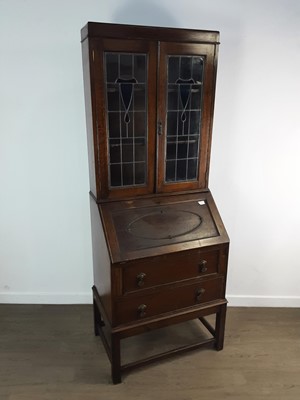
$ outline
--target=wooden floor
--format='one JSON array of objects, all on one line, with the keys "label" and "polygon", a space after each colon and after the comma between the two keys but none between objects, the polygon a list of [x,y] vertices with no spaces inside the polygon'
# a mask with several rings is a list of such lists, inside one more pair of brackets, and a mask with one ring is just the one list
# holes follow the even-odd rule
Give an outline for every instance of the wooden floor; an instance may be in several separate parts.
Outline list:
[{"label": "wooden floor", "polygon": [[[300,400],[300,309],[229,308],[224,351],[218,352],[210,349],[196,351],[133,371],[124,376],[122,384],[116,385],[111,384],[109,363],[99,338],[93,336],[91,306],[60,306],[0,305],[0,400],[99,400],[154,399],[207,400],[232,399],[242,400],[247,399]],[[146,348],[153,352],[171,346],[185,343],[199,335],[198,322],[193,322],[124,341],[123,359],[127,360],[146,355]]]}]

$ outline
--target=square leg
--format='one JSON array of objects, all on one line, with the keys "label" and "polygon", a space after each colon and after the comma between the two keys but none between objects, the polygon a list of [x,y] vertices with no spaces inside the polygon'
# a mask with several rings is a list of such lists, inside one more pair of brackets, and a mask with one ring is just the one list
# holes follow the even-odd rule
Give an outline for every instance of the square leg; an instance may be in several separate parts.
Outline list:
[{"label": "square leg", "polygon": [[121,366],[120,347],[120,340],[119,336],[115,334],[111,334],[111,372],[113,384],[116,384],[121,383]]},{"label": "square leg", "polygon": [[99,328],[100,330],[103,325],[104,327],[104,323],[102,319],[101,314],[96,304],[95,299],[93,299],[93,307],[94,325],[94,332],[95,336],[99,336],[100,335]]},{"label": "square leg", "polygon": [[222,350],[224,345],[225,324],[226,318],[227,304],[225,304],[221,306],[220,305],[219,309],[216,314],[215,338],[215,349],[218,351]]}]

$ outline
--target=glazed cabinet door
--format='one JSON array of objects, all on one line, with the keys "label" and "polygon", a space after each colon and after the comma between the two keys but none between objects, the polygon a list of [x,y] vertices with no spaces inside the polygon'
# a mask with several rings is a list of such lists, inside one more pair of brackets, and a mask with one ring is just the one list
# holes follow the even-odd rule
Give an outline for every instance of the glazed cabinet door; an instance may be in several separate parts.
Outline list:
[{"label": "glazed cabinet door", "polygon": [[158,137],[157,192],[166,192],[197,189],[207,187],[207,182],[209,159],[215,82],[215,46],[207,44],[169,43],[160,43],[159,64],[158,109]]},{"label": "glazed cabinet door", "polygon": [[91,86],[94,90],[94,108],[96,123],[94,141],[95,168],[98,173],[98,188],[101,198],[114,198],[153,193],[154,189],[155,163],[156,99],[156,88],[157,50],[156,43],[138,40],[94,39],[91,43],[91,56],[93,61],[91,71]]}]

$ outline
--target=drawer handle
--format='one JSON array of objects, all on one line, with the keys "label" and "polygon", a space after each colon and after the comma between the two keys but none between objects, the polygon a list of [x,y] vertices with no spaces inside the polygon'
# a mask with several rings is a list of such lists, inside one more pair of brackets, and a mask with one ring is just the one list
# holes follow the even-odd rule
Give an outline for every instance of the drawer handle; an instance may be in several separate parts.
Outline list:
[{"label": "drawer handle", "polygon": [[202,273],[206,272],[208,268],[207,267],[207,261],[205,260],[201,260],[199,264],[199,272]]},{"label": "drawer handle", "polygon": [[157,134],[160,136],[163,134],[162,123],[163,122],[158,122],[157,127]]},{"label": "drawer handle", "polygon": [[136,277],[137,282],[137,286],[140,287],[144,286],[145,281],[144,283],[144,281],[146,277],[146,274],[144,273],[139,273]]},{"label": "drawer handle", "polygon": [[146,315],[146,310],[147,306],[145,304],[141,304],[138,308],[138,317],[141,318],[145,317]]},{"label": "drawer handle", "polygon": [[205,289],[203,288],[199,288],[201,289],[197,289],[196,292],[196,302],[200,302],[202,295],[205,293]]}]

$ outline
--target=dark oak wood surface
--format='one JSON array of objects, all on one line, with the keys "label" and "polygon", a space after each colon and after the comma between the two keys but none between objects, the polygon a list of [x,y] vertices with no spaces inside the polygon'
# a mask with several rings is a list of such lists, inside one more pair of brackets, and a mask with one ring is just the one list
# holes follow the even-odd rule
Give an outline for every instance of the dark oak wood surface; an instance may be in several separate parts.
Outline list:
[{"label": "dark oak wood surface", "polygon": [[[139,258],[143,258],[198,248],[200,247],[211,246],[219,244],[228,243],[229,239],[213,199],[209,192],[204,193],[184,194],[176,196],[155,197],[143,199],[106,203],[99,205],[104,226],[108,239],[112,261],[116,263]],[[172,237],[168,239],[147,238],[134,236],[128,230],[128,225],[138,217],[140,219],[144,212],[146,215],[165,209],[166,206],[170,210],[180,210],[187,211],[191,210],[194,214],[199,215],[202,221],[199,227],[183,235]],[[184,225],[187,221],[183,220],[179,222]],[[205,202],[202,206],[197,202]]]},{"label": "dark oak wood surface", "polygon": [[132,321],[136,321],[175,310],[177,311],[189,307],[197,306],[200,304],[221,299],[222,297],[223,278],[213,278],[215,279],[204,280],[191,284],[185,284],[184,286],[176,287],[169,287],[147,295],[140,292],[133,296],[125,298],[121,298],[120,301],[117,301],[116,314],[117,323],[121,324]]},{"label": "dark oak wood surface", "polygon": [[[82,43],[88,138],[91,191],[98,202],[104,199],[114,199],[145,195],[151,193],[188,191],[208,188],[208,179],[216,77],[218,49],[218,32],[140,27],[134,27],[125,25],[103,24],[89,23],[82,31],[84,39]],[[147,141],[148,145],[147,158],[148,167],[146,183],[140,186],[110,187],[109,182],[109,151],[107,146],[108,136],[107,130],[108,124],[106,112],[107,104],[104,74],[104,52],[126,53],[144,53],[148,55],[147,106]],[[203,57],[205,65],[204,71],[199,152],[199,165],[196,179],[178,182],[165,182],[166,131],[167,73],[167,60],[170,55],[182,56],[186,55],[191,56],[195,55]],[[158,136],[158,129],[162,130]]]},{"label": "dark oak wood surface", "polygon": [[176,41],[219,44],[219,31],[214,31],[190,29],[166,28],[135,25],[116,24],[93,22],[89,22],[81,29],[81,38],[83,42],[88,37],[102,37],[130,39],[140,40],[138,39],[159,40],[173,41],[176,36]]},{"label": "dark oak wood surface", "polygon": [[[161,255],[158,263],[155,257],[144,260],[138,260],[127,264],[123,270],[122,291],[124,294],[147,289],[160,285],[174,283],[180,281],[213,275],[220,273],[220,260],[221,254],[220,250],[206,251],[196,250],[189,253],[188,259],[183,251],[172,255]],[[164,268],[160,267],[164,264]]]},{"label": "dark oak wood surface", "polygon": [[[155,89],[156,85],[156,70],[157,60],[156,47],[153,42],[142,41],[105,39],[95,39],[91,40],[93,57],[91,83],[95,87],[94,94],[94,101],[96,105],[97,113],[96,111],[97,129],[93,132],[97,139],[97,151],[96,156],[99,166],[99,173],[97,176],[99,180],[99,192],[93,193],[99,198],[119,198],[143,195],[154,192],[154,176],[155,150],[156,128],[156,115],[155,111],[156,105]],[[148,147],[147,157],[149,164],[147,171],[147,182],[145,186],[137,187],[109,188],[109,173],[108,171],[109,157],[107,145],[107,124],[105,86],[104,80],[98,78],[104,76],[104,64],[103,55],[105,51],[117,52],[144,53],[148,54],[149,58],[148,98],[147,106],[148,114],[148,119],[147,126],[148,132],[147,143]]]},{"label": "dark oak wood surface", "polygon": [[[167,192],[183,190],[200,189],[208,188],[208,175],[213,113],[214,93],[216,73],[216,64],[214,60],[216,56],[216,47],[206,44],[169,43],[160,42],[160,68],[158,88],[158,121],[162,122],[162,127],[164,134],[158,137],[158,160],[157,168],[158,172],[157,187],[157,192]],[[203,84],[204,91],[203,95],[201,117],[199,155],[200,159],[198,171],[198,179],[194,181],[172,183],[165,182],[164,175],[165,163],[163,162],[166,152],[166,143],[165,138],[166,134],[166,118],[167,98],[168,94],[167,87],[167,64],[165,61],[169,55],[185,55],[183,54],[194,55],[200,55],[205,59],[204,78],[203,76],[204,86]]]},{"label": "dark oak wood surface", "polygon": [[[123,371],[203,346],[213,345],[217,351],[223,349],[227,301],[225,297],[229,243],[229,239],[213,198],[208,188],[208,181],[219,37],[219,32],[95,23],[88,23],[82,30],[82,44],[89,158],[91,215],[93,247],[94,281],[93,291],[94,333],[101,338],[111,363],[112,383],[120,383]],[[124,364],[121,357],[122,341],[126,338],[195,319],[199,320],[210,335],[193,343],[130,363]],[[175,79],[169,80],[171,58],[179,64]],[[176,105],[169,109],[168,102],[172,92],[177,96]],[[139,70],[137,59],[144,68],[139,82],[135,75]],[[145,123],[134,130],[139,115]],[[216,316],[213,325],[205,318],[211,315]],[[167,128],[172,118],[177,127]],[[109,77],[110,64],[115,73]],[[199,71],[194,75],[194,62]],[[136,147],[141,145],[137,158]],[[192,93],[197,93],[194,103]]]}]

